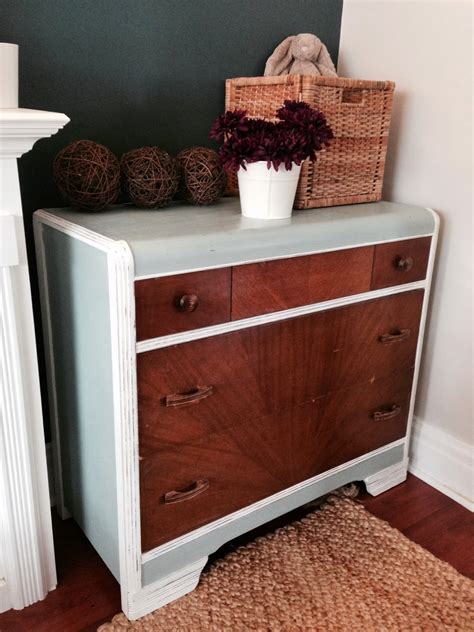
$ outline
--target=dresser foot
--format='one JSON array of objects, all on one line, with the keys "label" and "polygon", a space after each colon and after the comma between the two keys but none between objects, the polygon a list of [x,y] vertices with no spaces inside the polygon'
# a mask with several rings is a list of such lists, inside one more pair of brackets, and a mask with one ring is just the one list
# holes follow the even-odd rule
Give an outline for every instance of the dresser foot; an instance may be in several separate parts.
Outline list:
[{"label": "dresser foot", "polygon": [[368,493],[374,496],[378,495],[399,484],[405,481],[407,477],[408,459],[399,463],[393,465],[363,479]]},{"label": "dresser foot", "polygon": [[123,610],[127,617],[131,620],[135,620],[156,610],[194,590],[199,582],[201,573],[208,560],[207,556],[195,562],[186,566],[179,570],[143,588],[129,599],[128,608],[126,604],[122,604]]}]

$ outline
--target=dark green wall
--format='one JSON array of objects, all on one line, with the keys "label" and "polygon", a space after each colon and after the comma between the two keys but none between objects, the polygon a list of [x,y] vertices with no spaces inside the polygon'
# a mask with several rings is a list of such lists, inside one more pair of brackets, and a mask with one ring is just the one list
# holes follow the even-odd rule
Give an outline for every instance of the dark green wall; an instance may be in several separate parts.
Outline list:
[{"label": "dark green wall", "polygon": [[[145,145],[157,145],[173,153],[185,147],[209,143],[207,136],[211,122],[224,108],[224,80],[229,77],[261,75],[267,57],[285,36],[302,32],[315,32],[326,44],[336,64],[337,58],[342,7],[341,0],[1,0],[0,41],[20,44],[20,106],[63,112],[70,116],[71,122],[53,138],[38,142],[34,149],[20,160],[20,173],[28,247],[32,266],[33,299],[37,306],[36,272],[34,267],[31,216],[36,208],[64,205],[51,180],[51,164],[55,153],[71,140],[85,138],[103,143],[119,154],[128,149]],[[43,364],[40,344],[40,368]]]}]

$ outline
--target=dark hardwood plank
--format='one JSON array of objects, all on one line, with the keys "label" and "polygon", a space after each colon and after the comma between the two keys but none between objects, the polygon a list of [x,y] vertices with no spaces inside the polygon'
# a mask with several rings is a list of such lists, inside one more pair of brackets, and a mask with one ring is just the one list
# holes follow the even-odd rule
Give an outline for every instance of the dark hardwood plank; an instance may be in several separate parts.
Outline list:
[{"label": "dark hardwood plank", "polygon": [[232,320],[236,320],[291,308],[368,291],[370,287],[374,248],[370,246],[333,252],[237,266],[232,269]]},{"label": "dark hardwood plank", "polygon": [[137,341],[222,323],[230,320],[231,271],[229,267],[220,269],[135,281]]},{"label": "dark hardwood plank", "polygon": [[[192,442],[245,419],[255,419],[315,399],[332,391],[396,374],[411,368],[414,363],[423,291],[414,291],[247,329],[140,354],[137,359],[139,423],[140,441],[143,456],[163,445]],[[172,407],[165,405],[167,395],[178,393],[188,393],[202,386],[213,387],[212,395],[186,406]],[[398,330],[410,330],[410,336],[392,344],[381,344],[379,337]]]},{"label": "dark hardwood plank", "polygon": [[431,237],[420,238],[377,245],[375,251],[373,273],[371,288],[373,290],[426,279],[427,266],[431,242]]},{"label": "dark hardwood plank", "polygon": [[365,491],[361,493],[360,498],[366,508],[378,517],[386,521],[439,558],[449,563],[461,573],[474,580],[474,518],[471,512],[419,479],[409,474],[406,482],[376,497],[369,496]]}]

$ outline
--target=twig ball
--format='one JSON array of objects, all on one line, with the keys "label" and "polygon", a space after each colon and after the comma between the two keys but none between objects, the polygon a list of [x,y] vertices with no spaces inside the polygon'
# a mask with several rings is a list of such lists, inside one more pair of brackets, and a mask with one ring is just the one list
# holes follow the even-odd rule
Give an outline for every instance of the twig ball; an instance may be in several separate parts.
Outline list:
[{"label": "twig ball", "polygon": [[73,205],[85,210],[99,211],[114,203],[118,198],[120,190],[120,170],[118,158],[106,147],[98,143],[88,140],[80,140],[71,143],[61,150],[56,156],[53,163],[53,179],[64,197]]},{"label": "twig ball", "polygon": [[179,186],[179,170],[176,160],[170,156],[167,152],[156,147],[144,147],[130,151],[122,155],[120,163],[124,191],[135,205],[146,208],[158,208],[164,206],[171,201]]},{"label": "twig ball", "polygon": [[193,147],[182,151],[178,154],[177,160],[181,168],[181,186],[184,192],[185,197],[195,205],[207,205],[211,204],[221,197],[224,192],[226,181],[226,175],[217,152],[211,149],[204,147]]}]

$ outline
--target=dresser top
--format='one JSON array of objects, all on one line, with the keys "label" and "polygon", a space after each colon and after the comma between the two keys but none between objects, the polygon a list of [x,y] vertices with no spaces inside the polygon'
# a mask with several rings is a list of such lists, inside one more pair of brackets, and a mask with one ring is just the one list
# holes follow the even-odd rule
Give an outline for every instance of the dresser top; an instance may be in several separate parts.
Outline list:
[{"label": "dresser top", "polygon": [[101,213],[79,212],[69,208],[46,209],[51,215],[113,240],[123,240],[128,243],[134,257],[135,277],[161,276],[197,270],[314,253],[430,235],[435,232],[436,216],[432,211],[421,207],[396,203],[382,202],[303,210],[295,210],[291,218],[286,220],[256,220],[241,216],[238,198],[226,198],[208,208],[179,203],[157,210],[138,209],[129,205],[117,206]]}]

